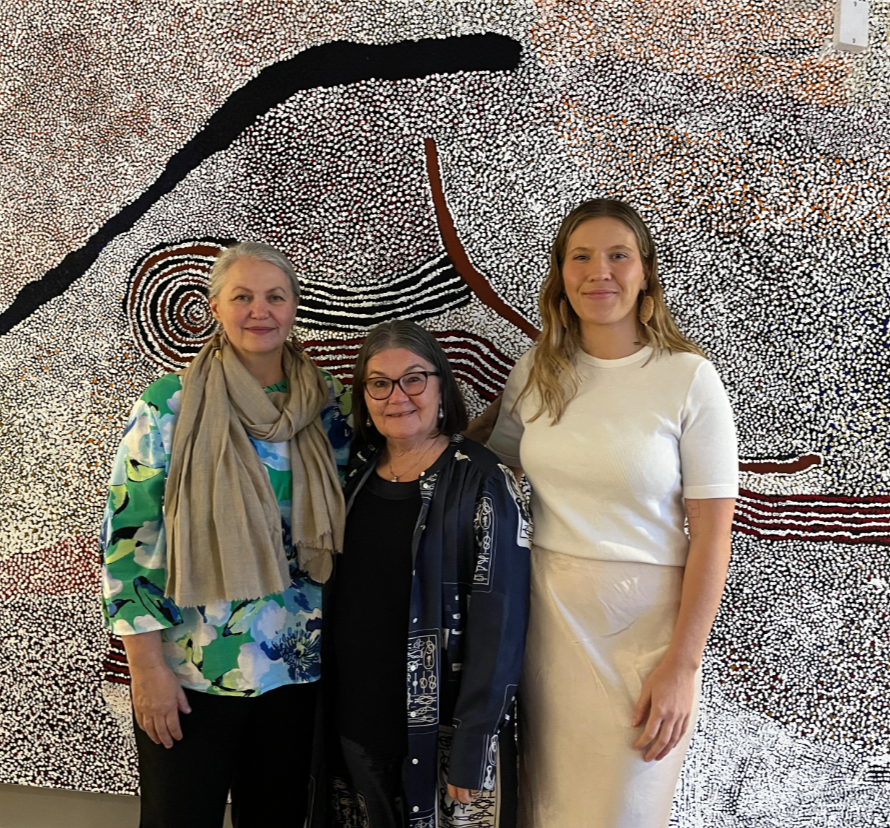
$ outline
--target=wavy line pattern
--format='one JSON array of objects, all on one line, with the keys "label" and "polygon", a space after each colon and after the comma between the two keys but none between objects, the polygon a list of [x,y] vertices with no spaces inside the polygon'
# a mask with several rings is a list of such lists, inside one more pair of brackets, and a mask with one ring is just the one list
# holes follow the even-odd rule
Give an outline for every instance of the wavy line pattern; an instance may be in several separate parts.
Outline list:
[{"label": "wavy line pattern", "polygon": [[[492,400],[502,391],[514,361],[506,356],[487,339],[465,331],[451,330],[433,333],[449,360],[456,378],[463,381],[485,400]],[[346,384],[352,384],[352,372],[357,354],[363,339],[357,338],[345,340],[310,340],[304,343],[305,348],[317,365],[329,371]]]},{"label": "wavy line pattern", "polygon": [[[149,358],[168,369],[179,369],[188,364],[212,334],[215,325],[206,300],[210,269],[216,256],[232,242],[228,240],[201,239],[180,241],[155,248],[133,268],[128,295],[125,305],[132,333],[142,352]],[[471,291],[445,253],[439,253],[417,268],[405,274],[382,278],[378,286],[360,287],[328,284],[320,281],[302,280],[298,324],[310,330],[364,333],[380,322],[398,318],[420,321],[471,302]]]},{"label": "wavy line pattern", "polygon": [[125,649],[122,640],[117,636],[109,634],[109,646],[103,661],[103,674],[104,680],[113,683],[129,685],[131,680],[130,672]]},{"label": "wavy line pattern", "polygon": [[472,293],[445,253],[436,256],[408,274],[387,279],[385,284],[375,287],[354,287],[305,281],[301,287],[301,298],[298,320],[299,324],[311,330],[334,330],[363,332],[381,322],[397,318],[421,320],[469,303]]},{"label": "wavy line pattern", "polygon": [[890,545],[890,497],[855,498],[836,495],[768,495],[741,490],[737,501],[734,528],[738,532],[769,540],[794,540],[827,541],[848,544],[866,543]]}]

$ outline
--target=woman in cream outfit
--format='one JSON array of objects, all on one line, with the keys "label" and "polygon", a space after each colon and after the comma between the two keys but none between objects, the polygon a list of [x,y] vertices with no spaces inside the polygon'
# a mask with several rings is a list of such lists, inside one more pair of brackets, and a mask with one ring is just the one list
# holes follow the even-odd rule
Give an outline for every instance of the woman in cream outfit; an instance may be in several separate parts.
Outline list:
[{"label": "woman in cream outfit", "polygon": [[735,431],[726,393],[712,364],[679,332],[667,308],[658,279],[655,248],[646,226],[631,206],[601,198],[580,205],[563,221],[551,251],[550,270],[539,299],[544,328],[537,345],[518,362],[508,382],[498,422],[489,445],[506,464],[525,471],[531,483],[535,535],[530,626],[521,689],[523,706],[522,824],[527,828],[661,828],[667,827],[674,791],[698,712],[702,654],[722,593],[730,551],[730,532],[738,479]]}]

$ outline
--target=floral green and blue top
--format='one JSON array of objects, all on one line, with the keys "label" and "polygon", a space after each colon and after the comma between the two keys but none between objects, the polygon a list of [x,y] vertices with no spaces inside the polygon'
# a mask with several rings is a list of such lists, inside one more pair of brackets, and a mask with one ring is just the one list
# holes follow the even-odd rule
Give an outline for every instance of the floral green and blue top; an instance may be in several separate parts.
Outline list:
[{"label": "floral green and blue top", "polygon": [[[163,500],[173,438],[180,407],[181,383],[179,375],[171,372],[152,384],[133,407],[112,470],[109,493],[101,533],[103,556],[103,606],[107,627],[122,636],[161,629],[165,660],[186,688],[218,695],[255,696],[283,685],[315,681],[320,677],[321,587],[299,569],[291,540],[292,477],[287,443],[270,443],[250,438],[268,472],[281,512],[283,543],[293,579],[284,592],[249,601],[221,601],[205,606],[181,608],[164,596],[166,580],[166,536],[163,512]],[[320,415],[341,474],[347,465],[351,435],[351,394],[332,375],[322,372],[330,390],[329,401]],[[285,381],[264,390],[287,391]]]}]

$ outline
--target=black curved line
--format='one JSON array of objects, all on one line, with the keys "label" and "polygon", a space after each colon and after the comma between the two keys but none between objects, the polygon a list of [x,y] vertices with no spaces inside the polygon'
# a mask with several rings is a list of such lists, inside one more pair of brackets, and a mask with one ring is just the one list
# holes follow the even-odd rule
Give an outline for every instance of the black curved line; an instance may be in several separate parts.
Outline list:
[{"label": "black curved line", "polygon": [[519,66],[521,47],[517,41],[502,35],[483,34],[439,39],[427,39],[383,45],[368,45],[342,41],[312,47],[294,57],[264,68],[258,76],[231,94],[225,102],[208,120],[204,128],[171,157],[161,174],[144,193],[113,216],[80,248],[66,255],[60,264],[46,272],[42,278],[24,285],[11,304],[0,316],[0,336],[4,335],[51,299],[59,296],[92,266],[106,245],[119,235],[128,231],[160,199],[210,156],[226,148],[247,128],[261,116],[299,91],[350,84],[373,79],[394,81],[431,75],[475,71],[511,71]]}]

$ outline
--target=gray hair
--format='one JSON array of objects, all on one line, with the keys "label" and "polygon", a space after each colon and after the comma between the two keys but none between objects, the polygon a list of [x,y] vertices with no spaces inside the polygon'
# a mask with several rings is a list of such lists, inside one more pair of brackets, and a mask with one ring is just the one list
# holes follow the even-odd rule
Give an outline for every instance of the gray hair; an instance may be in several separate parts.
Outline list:
[{"label": "gray hair", "polygon": [[279,268],[286,276],[290,284],[295,301],[299,302],[300,294],[300,288],[297,276],[292,263],[283,253],[268,244],[257,242],[241,242],[225,249],[217,258],[211,268],[208,295],[208,299],[215,299],[220,293],[225,283],[228,271],[239,259],[246,258],[267,262]]}]

